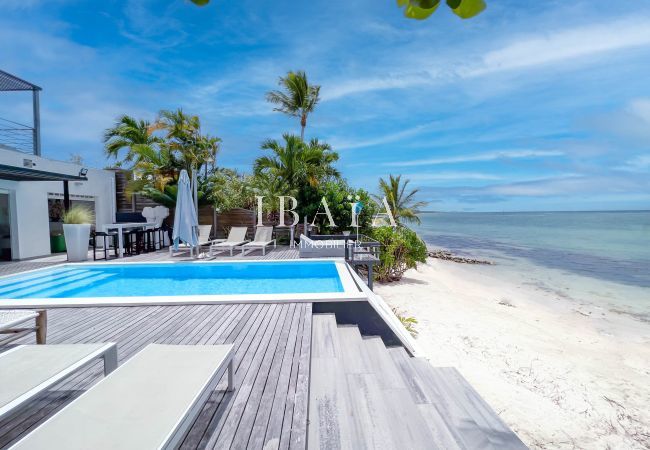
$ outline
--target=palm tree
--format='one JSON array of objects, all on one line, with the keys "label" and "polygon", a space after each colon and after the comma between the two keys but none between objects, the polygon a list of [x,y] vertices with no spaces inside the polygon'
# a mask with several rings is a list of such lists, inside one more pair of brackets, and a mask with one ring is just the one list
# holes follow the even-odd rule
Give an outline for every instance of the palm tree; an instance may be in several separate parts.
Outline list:
[{"label": "palm tree", "polygon": [[[298,189],[287,187],[282,178],[277,176],[272,173],[263,172],[257,174],[250,179],[250,190],[252,195],[248,197],[255,201],[255,196],[262,196],[267,199],[263,202],[263,207],[268,219],[272,219],[274,214],[277,213],[277,198],[280,196],[298,196]],[[256,201],[249,207],[257,207]]]},{"label": "palm tree", "polygon": [[330,146],[315,139],[306,144],[297,135],[283,134],[284,145],[273,139],[269,139],[262,144],[262,149],[271,150],[275,155],[259,157],[254,164],[254,171],[256,175],[269,174],[283,181],[288,190],[297,190],[306,183],[314,187],[329,177],[335,177],[340,174],[332,165],[338,158],[338,154],[332,151]]},{"label": "palm tree", "polygon": [[272,139],[268,139],[262,143],[261,148],[265,150],[270,150],[275,154],[272,156],[263,156],[256,159],[254,163],[254,172],[257,176],[264,174],[271,174],[275,177],[282,179],[289,189],[295,189],[304,175],[304,168],[302,158],[300,156],[304,149],[304,145],[301,139],[294,135],[283,134],[284,146],[277,141]]},{"label": "palm tree", "polygon": [[268,92],[266,96],[268,102],[278,105],[273,111],[279,111],[293,117],[299,117],[301,128],[301,140],[304,140],[304,132],[309,114],[313,112],[320,99],[319,96],[320,86],[316,85],[310,85],[304,71],[289,71],[286,77],[280,77],[278,84],[284,89]]},{"label": "palm tree", "polygon": [[329,144],[324,142],[320,142],[317,138],[313,138],[309,143],[305,145],[304,153],[304,160],[306,163],[306,174],[307,180],[311,186],[317,186],[321,181],[340,177],[340,172],[332,166],[339,158],[338,153],[334,152]]},{"label": "palm tree", "polygon": [[174,111],[166,110],[161,110],[154,127],[165,131],[165,138],[166,144],[171,150],[177,154],[183,168],[192,174],[202,153],[199,143],[200,137],[200,121],[198,116],[188,115],[180,108]]},{"label": "palm tree", "polygon": [[141,192],[152,191],[165,192],[167,185],[176,182],[178,175],[178,162],[169,147],[165,145],[155,147],[148,145],[135,145],[132,149],[134,163],[132,167],[134,178],[127,185],[125,191],[128,195]]},{"label": "palm tree", "polygon": [[388,182],[381,177],[379,181],[379,190],[381,195],[374,195],[375,199],[381,203],[384,197],[386,198],[392,214],[396,222],[402,226],[402,221],[407,222],[414,222],[420,225],[420,220],[418,216],[420,208],[426,206],[427,202],[417,201],[413,200],[419,190],[414,189],[407,192],[407,188],[410,180],[401,181],[401,175],[396,176],[390,175]]},{"label": "palm tree", "polygon": [[220,138],[206,135],[200,137],[199,141],[199,145],[201,148],[201,155],[200,155],[204,162],[204,169],[205,171],[204,176],[207,177],[209,168],[212,173],[216,170],[216,156],[220,150],[220,146],[222,141]]},{"label": "palm tree", "polygon": [[137,153],[134,150],[134,146],[143,145],[147,145],[151,146],[161,142],[161,139],[153,135],[155,127],[145,120],[139,120],[127,115],[122,115],[117,120],[113,127],[105,130],[103,140],[105,148],[105,152],[109,157],[118,158],[119,154],[124,148],[128,151],[122,162],[132,162]]}]

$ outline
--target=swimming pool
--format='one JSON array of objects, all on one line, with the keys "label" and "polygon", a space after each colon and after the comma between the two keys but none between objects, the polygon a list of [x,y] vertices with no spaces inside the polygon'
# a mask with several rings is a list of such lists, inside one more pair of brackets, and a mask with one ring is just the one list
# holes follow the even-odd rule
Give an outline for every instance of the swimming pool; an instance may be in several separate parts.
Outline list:
[{"label": "swimming pool", "polygon": [[314,300],[343,298],[351,295],[356,296],[358,291],[343,262],[321,260],[317,261],[275,261],[203,262],[67,264],[53,268],[41,269],[0,278],[0,306],[80,306],[90,304],[126,304],[208,302],[246,300]]}]

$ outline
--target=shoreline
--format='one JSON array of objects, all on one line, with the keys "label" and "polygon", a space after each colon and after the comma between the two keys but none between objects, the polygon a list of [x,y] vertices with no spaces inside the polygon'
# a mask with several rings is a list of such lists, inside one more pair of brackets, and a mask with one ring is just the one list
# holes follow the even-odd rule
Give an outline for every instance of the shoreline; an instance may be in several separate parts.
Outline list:
[{"label": "shoreline", "polygon": [[552,277],[541,286],[499,264],[487,266],[458,263],[428,257],[427,263],[406,272],[401,281],[377,286],[375,290],[389,305],[418,320],[418,345],[434,366],[455,366],[530,448],[647,448],[650,444],[650,412],[646,406],[650,401],[650,386],[646,383],[650,373],[650,324],[592,303],[580,293],[549,287]]}]

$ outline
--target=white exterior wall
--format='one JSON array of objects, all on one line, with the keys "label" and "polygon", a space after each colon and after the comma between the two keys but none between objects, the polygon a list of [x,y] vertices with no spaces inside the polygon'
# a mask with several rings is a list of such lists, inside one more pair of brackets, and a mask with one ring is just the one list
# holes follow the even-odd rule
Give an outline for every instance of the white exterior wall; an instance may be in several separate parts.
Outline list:
[{"label": "white exterior wall", "polygon": [[[50,238],[48,204],[48,193],[63,194],[63,181],[20,181],[0,180],[0,192],[8,192],[10,197],[12,259],[26,259],[50,254]],[[87,181],[69,181],[69,196],[81,195],[94,197],[95,205],[96,225],[115,222],[115,185],[113,172],[88,168]],[[0,164],[22,167],[25,159],[33,161],[33,169],[72,175],[78,175],[82,166],[66,162],[51,160],[24,153],[0,149]]]}]

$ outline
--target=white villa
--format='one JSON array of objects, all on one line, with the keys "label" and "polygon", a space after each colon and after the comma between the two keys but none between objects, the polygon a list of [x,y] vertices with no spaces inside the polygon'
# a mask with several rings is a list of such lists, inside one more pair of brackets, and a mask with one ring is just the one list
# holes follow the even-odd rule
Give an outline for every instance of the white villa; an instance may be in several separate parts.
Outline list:
[{"label": "white villa", "polygon": [[111,223],[115,221],[115,174],[111,171],[91,169],[74,163],[48,159],[41,156],[39,105],[39,92],[41,88],[0,70],[0,91],[31,91],[33,98],[34,126],[27,126],[0,117],[0,260],[22,260],[50,254],[50,235],[61,233],[61,223],[53,218],[65,203],[72,204],[82,201],[95,211],[96,224]]}]

